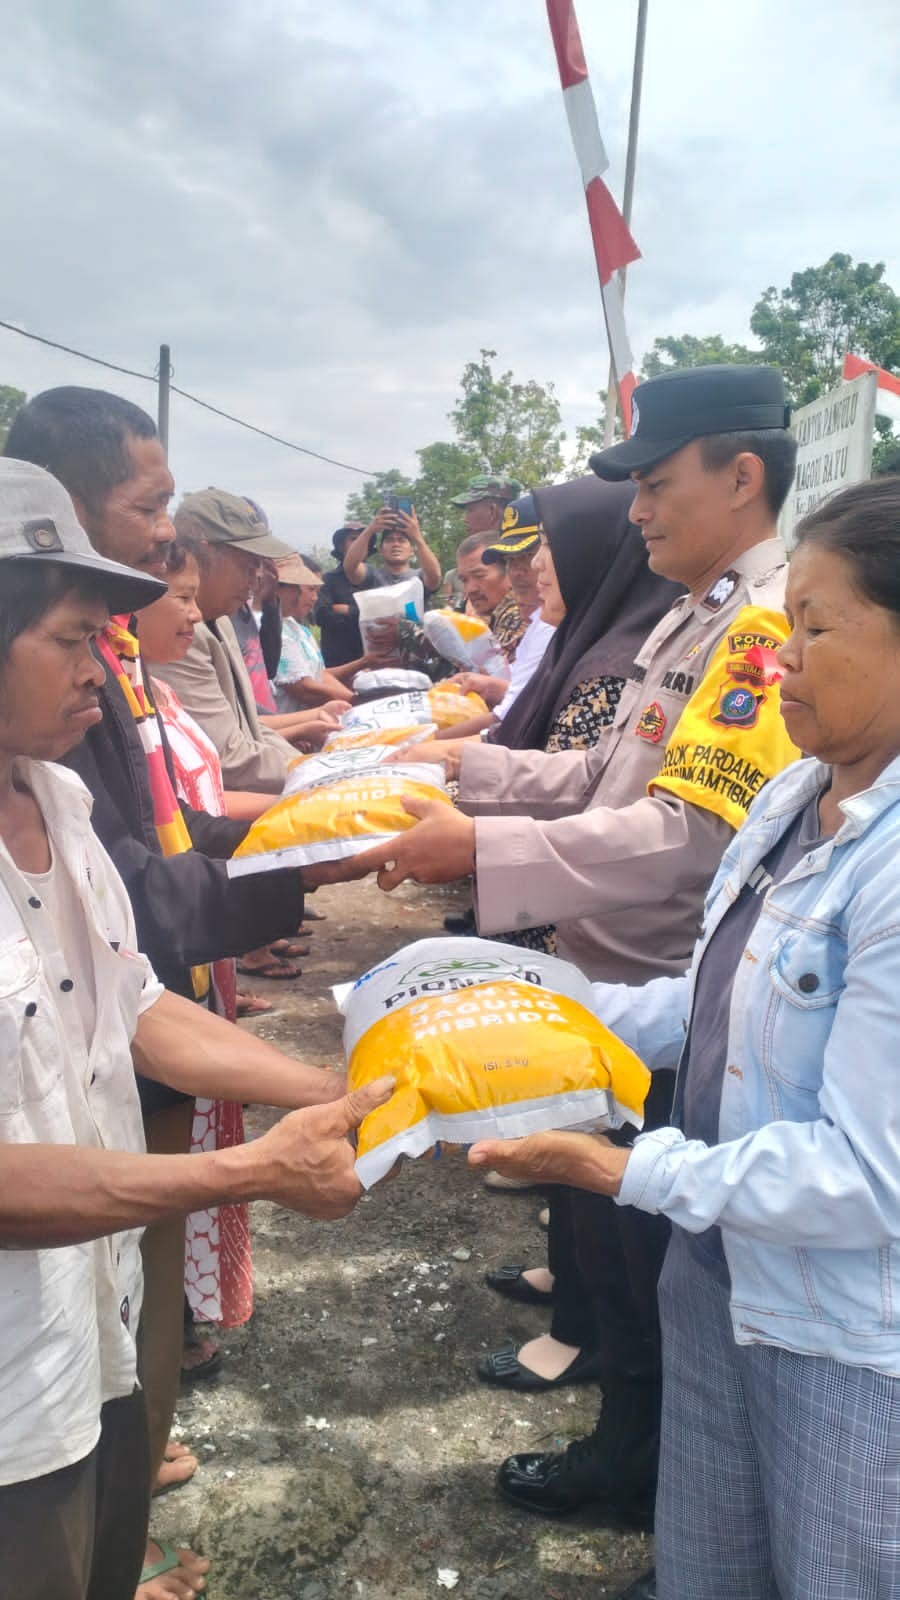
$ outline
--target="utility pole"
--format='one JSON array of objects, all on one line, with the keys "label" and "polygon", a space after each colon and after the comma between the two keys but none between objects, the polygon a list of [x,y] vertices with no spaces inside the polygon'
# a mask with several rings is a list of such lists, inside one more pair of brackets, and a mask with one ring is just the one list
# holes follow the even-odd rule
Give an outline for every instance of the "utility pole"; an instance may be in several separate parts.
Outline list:
[{"label": "utility pole", "polygon": [[[644,58],[648,0],[638,0],[638,12],[627,147],[622,215],[626,225],[630,228],[636,164]],[[604,425],[604,446],[608,447],[613,441],[618,402],[615,368],[610,362]],[[618,274],[623,303],[625,293],[626,269],[622,268]]]},{"label": "utility pole", "polygon": [[169,429],[169,405],[171,370],[170,347],[166,344],[160,344],[158,372],[158,434],[164,452],[168,455]]}]

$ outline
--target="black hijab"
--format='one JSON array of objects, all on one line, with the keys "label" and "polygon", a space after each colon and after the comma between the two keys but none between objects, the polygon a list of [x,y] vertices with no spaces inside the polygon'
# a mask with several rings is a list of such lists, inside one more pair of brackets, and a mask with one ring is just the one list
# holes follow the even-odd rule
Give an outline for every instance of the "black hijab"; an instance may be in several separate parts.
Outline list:
[{"label": "black hijab", "polygon": [[512,748],[543,749],[555,720],[579,683],[601,676],[628,678],[638,649],[684,588],[649,571],[643,537],[628,518],[636,487],[630,482],[605,482],[592,475],[533,491],[536,510],[550,547],[566,613],[536,672],[492,734],[491,741]]}]

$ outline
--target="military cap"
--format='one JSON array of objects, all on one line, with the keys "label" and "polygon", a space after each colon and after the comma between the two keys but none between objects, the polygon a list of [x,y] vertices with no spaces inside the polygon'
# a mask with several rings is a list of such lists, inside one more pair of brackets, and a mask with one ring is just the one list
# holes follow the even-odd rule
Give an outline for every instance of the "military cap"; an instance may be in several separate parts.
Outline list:
[{"label": "military cap", "polygon": [[785,401],[782,371],[769,366],[721,364],[673,371],[638,385],[633,394],[630,438],[590,456],[590,467],[600,478],[623,481],[634,472],[642,472],[677,452],[694,439],[713,434],[787,429],[790,413]]},{"label": "military cap", "polygon": [[522,486],[517,480],[505,478],[501,475],[486,473],[480,473],[471,478],[465,490],[453,497],[449,503],[462,508],[482,500],[493,500],[506,503],[513,500],[522,493]]},{"label": "military cap", "polygon": [[533,551],[539,542],[540,525],[532,495],[526,492],[507,505],[504,511],[500,536],[482,551],[482,560],[487,563],[498,563],[511,557]]}]

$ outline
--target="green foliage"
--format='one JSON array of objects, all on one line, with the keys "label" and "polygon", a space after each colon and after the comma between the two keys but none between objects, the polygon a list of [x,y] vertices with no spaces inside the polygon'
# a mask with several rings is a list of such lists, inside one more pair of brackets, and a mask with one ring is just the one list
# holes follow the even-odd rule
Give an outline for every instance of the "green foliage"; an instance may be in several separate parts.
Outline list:
[{"label": "green foliage", "polygon": [[461,513],[449,503],[474,474],[488,469],[509,474],[530,487],[557,477],[563,469],[562,445],[564,438],[558,401],[551,385],[542,385],[534,380],[518,383],[510,370],[496,376],[491,365],[497,352],[482,349],[478,362],[468,362],[461,377],[461,394],[450,415],[456,438],[427,444],[418,450],[419,473],[411,483],[396,468],[380,473],[347,498],[347,516],[369,520],[389,492],[410,495],[427,540],[446,570],[453,565],[456,547],[465,533]]},{"label": "green foliage", "polygon": [[740,344],[727,344],[720,335],[696,336],[686,334],[681,336],[667,336],[655,339],[652,349],[645,358],[641,372],[642,380],[656,377],[673,370],[715,364],[744,364],[761,361],[761,355]]},{"label": "green foliage", "polygon": [[856,263],[846,254],[835,253],[821,266],[794,273],[786,289],[768,288],[753,309],[749,325],[762,346],[760,358],[783,368],[790,399],[796,406],[807,403],[840,382],[844,354],[851,351],[891,371],[900,364],[900,299],[884,281],[885,264]]},{"label": "green foliage", "polygon": [[451,413],[458,443],[493,471],[509,473],[531,487],[550,481],[563,471],[562,447],[564,436],[559,405],[552,384],[543,385],[532,379],[524,383],[516,382],[511,370],[495,376],[491,364],[497,352],[482,348],[479,361],[466,363],[461,380],[461,396]]},{"label": "green foliage", "polygon": [[26,402],[28,396],[22,391],[13,387],[0,385],[0,451],[4,447],[9,429],[17,413]]},{"label": "green foliage", "polygon": [[412,491],[410,485],[398,469],[390,469],[376,475],[374,479],[365,481],[362,488],[347,497],[345,514],[348,520],[359,520],[368,522],[383,504],[388,494],[410,495]]}]

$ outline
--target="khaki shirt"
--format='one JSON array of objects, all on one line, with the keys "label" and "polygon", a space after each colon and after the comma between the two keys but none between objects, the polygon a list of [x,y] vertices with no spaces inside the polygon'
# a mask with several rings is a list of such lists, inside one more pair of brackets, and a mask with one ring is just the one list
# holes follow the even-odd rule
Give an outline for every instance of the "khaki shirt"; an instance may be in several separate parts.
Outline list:
[{"label": "khaki shirt", "polygon": [[185,710],[199,724],[218,752],[225,789],[280,794],[289,768],[297,757],[297,750],[258,716],[252,686],[231,621],[224,617],[216,620],[217,637],[205,623],[196,626],[192,645],[184,658],[177,662],[150,665],[151,673],[171,685]]},{"label": "khaki shirt", "polygon": [[787,561],[778,539],[752,546],[695,603],[688,595],[677,600],[643,645],[622,695],[615,720],[591,750],[546,754],[483,744],[464,747],[458,802],[476,821],[476,894],[479,931],[483,936],[554,922],[558,927],[558,954],[577,963],[591,978],[634,983],[685,970],[697,934],[703,897],[728,841],[763,783],[799,754],[788,738],[779,711],[778,690],[763,682],[772,651],[790,632],[782,610]]}]

